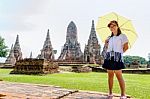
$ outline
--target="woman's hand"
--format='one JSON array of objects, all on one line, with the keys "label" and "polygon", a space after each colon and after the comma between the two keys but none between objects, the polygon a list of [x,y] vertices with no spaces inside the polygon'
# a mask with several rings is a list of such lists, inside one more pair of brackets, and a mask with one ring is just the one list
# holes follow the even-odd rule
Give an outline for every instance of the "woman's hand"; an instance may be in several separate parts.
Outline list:
[{"label": "woman's hand", "polygon": [[129,47],[128,46],[128,42],[124,44],[123,47],[123,52],[126,52],[127,51]]},{"label": "woman's hand", "polygon": [[105,46],[108,47],[108,44],[109,40],[107,38],[105,41]]}]

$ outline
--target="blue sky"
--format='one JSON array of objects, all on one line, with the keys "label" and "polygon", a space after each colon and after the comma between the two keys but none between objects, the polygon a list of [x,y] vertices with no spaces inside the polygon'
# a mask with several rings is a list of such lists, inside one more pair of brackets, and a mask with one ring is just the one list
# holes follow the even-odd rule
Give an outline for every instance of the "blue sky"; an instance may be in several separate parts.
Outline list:
[{"label": "blue sky", "polygon": [[[29,57],[31,50],[33,54],[33,58],[37,56],[42,48],[44,41],[46,37],[47,29],[50,29],[51,40],[53,48],[57,50],[56,59],[60,54],[61,48],[65,42],[66,38],[66,32],[68,24],[72,21],[76,24],[78,32],[78,41],[81,45],[81,49],[83,52],[84,47],[87,42],[90,32],[91,25],[91,21],[94,20],[96,25],[98,18],[99,17],[106,14],[110,12],[115,12],[132,20],[132,22],[138,34],[138,38],[136,42],[133,47],[126,52],[125,55],[138,55],[147,58],[149,51],[150,53],[150,48],[148,44],[150,41],[149,27],[150,25],[150,12],[148,11],[150,8],[150,1],[146,0],[0,0],[0,34],[5,40],[6,45],[10,48],[12,43],[13,44],[18,33],[20,37],[20,43],[24,58]],[[99,38],[99,42],[103,48],[103,44]]]}]

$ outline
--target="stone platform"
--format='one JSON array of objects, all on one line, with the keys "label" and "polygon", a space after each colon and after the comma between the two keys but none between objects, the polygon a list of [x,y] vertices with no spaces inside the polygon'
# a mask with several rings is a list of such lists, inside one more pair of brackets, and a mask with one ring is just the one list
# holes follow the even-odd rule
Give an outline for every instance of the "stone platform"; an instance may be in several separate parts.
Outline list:
[{"label": "stone platform", "polygon": [[[14,83],[10,82],[0,81],[0,99],[107,99],[107,94],[105,93],[97,92],[85,91],[75,90],[65,89],[61,87],[57,86],[49,85],[31,84],[18,83]],[[119,99],[119,95],[115,94],[113,99]],[[131,99],[128,95],[128,99],[130,98]]]}]

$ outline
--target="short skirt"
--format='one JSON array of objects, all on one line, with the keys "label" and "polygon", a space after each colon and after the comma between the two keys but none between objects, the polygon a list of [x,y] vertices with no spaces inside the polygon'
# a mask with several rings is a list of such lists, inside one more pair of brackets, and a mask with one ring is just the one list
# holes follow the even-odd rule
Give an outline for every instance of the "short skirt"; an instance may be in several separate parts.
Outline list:
[{"label": "short skirt", "polygon": [[114,61],[113,59],[109,60],[105,59],[104,61],[104,65],[103,63],[102,67],[108,70],[118,70],[125,69],[125,66],[123,62],[121,61]]}]

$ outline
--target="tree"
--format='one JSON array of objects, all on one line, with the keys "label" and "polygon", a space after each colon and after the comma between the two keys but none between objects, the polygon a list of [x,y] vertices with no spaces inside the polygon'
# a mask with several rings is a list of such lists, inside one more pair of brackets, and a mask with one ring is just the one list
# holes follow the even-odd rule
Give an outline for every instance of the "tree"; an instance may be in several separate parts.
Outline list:
[{"label": "tree", "polygon": [[3,39],[0,35],[0,57],[6,57],[8,52],[8,48],[7,50],[8,47],[5,45],[4,38]]},{"label": "tree", "polygon": [[138,56],[132,56],[126,55],[128,56],[124,56],[124,63],[126,64],[130,64],[135,61],[136,61],[141,64],[147,64],[147,62],[145,58]]}]

